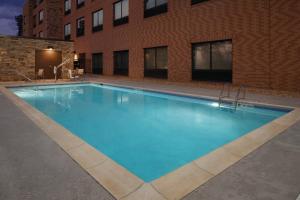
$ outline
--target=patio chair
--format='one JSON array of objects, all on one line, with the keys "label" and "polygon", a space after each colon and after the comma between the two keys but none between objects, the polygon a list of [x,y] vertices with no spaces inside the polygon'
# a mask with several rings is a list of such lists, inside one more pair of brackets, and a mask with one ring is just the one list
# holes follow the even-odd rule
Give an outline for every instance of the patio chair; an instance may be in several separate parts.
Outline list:
[{"label": "patio chair", "polygon": [[77,75],[81,78],[84,79],[84,69],[78,69],[77,71]]},{"label": "patio chair", "polygon": [[44,69],[38,69],[37,78],[44,79]]},{"label": "patio chair", "polygon": [[71,80],[74,80],[79,78],[79,76],[75,75],[74,77],[71,69],[68,70],[68,75]]}]

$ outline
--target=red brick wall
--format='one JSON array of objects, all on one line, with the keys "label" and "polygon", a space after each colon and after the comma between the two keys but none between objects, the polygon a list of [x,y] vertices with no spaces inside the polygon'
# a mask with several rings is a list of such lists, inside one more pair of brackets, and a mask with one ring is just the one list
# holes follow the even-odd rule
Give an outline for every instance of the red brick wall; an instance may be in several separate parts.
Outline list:
[{"label": "red brick wall", "polygon": [[[38,37],[40,32],[42,31],[44,36],[44,38],[55,39],[62,39],[62,33],[63,31],[62,26],[63,12],[63,8],[61,2],[64,0],[45,0],[41,3],[35,7],[34,6],[34,2],[37,0],[26,0],[23,9],[23,14],[25,17],[25,22],[23,30],[24,30],[23,36],[27,37],[31,37],[35,36]],[[44,12],[44,17],[43,22],[39,25],[38,19],[38,15],[41,10],[45,11]],[[34,17],[33,19],[34,14],[36,17],[36,27],[33,27],[34,21]]]},{"label": "red brick wall", "polygon": [[271,50],[270,59],[270,66],[271,88],[285,90],[300,91],[300,0],[292,0],[286,1],[280,0],[271,0],[271,9],[270,20],[271,24],[270,41],[270,52]]},{"label": "red brick wall", "polygon": [[[84,8],[76,9],[76,1],[72,1],[72,14],[63,18],[63,25],[71,22],[72,35],[77,53],[86,53],[88,71],[91,71],[91,53],[103,52],[104,68],[104,74],[113,75],[113,51],[129,49],[129,77],[139,79],[143,78],[144,60],[143,48],[159,46],[168,46],[168,72],[170,81],[191,81],[191,44],[197,42],[232,39],[233,43],[233,84],[245,84],[253,87],[300,91],[300,63],[299,58],[300,40],[299,36],[300,16],[299,0],[211,0],[191,6],[190,0],[169,0],[167,13],[143,19],[143,0],[129,0],[129,24],[113,27],[112,21],[113,17],[113,1],[93,0],[86,0]],[[104,10],[104,30],[93,34],[91,30],[92,12],[101,8]],[[85,16],[85,36],[76,38],[76,19]],[[62,8],[64,1],[60,1]]]}]

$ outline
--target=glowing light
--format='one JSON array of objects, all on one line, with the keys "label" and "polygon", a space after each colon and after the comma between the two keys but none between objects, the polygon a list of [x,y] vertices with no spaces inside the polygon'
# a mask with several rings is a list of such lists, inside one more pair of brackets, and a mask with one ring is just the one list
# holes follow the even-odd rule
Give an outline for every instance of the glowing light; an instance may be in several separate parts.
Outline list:
[{"label": "glowing light", "polygon": [[52,51],[54,50],[53,46],[49,46],[48,45],[47,50]]},{"label": "glowing light", "polygon": [[74,57],[74,61],[78,61],[78,56],[75,52]]},{"label": "glowing light", "polygon": [[210,104],[212,105],[211,106],[215,107],[219,107],[219,103],[215,102],[214,102]]}]

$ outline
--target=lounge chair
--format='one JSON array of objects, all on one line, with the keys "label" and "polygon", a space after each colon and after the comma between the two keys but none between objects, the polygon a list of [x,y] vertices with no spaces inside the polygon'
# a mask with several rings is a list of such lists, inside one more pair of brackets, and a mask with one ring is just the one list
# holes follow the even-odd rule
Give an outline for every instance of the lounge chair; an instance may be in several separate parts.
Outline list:
[{"label": "lounge chair", "polygon": [[72,70],[69,69],[68,72],[69,78],[72,80],[78,79],[80,77],[76,75],[74,77],[72,71]]},{"label": "lounge chair", "polygon": [[77,75],[81,78],[84,79],[84,69],[78,69],[77,71]]},{"label": "lounge chair", "polygon": [[44,79],[44,69],[38,69],[37,78]]}]

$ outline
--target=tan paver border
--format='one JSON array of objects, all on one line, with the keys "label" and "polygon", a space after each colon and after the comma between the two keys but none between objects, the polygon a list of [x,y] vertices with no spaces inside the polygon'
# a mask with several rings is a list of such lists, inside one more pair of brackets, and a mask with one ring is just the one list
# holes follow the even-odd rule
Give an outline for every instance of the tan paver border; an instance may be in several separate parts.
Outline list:
[{"label": "tan paver border", "polygon": [[[150,183],[146,183],[142,180],[84,141],[18,97],[6,88],[0,85],[0,91],[16,105],[39,127],[67,153],[74,160],[98,182],[112,194],[115,198],[125,200],[167,200],[180,199],[215,176],[223,171],[262,145],[300,120],[300,108],[295,108],[287,114],[217,149],[204,156],[201,157],[155,180]],[[152,89],[148,89],[137,87],[125,86],[128,88],[139,89],[156,92],[162,92],[170,94],[181,95],[216,100],[216,98],[191,94]],[[292,108],[269,104],[267,106],[271,107]],[[103,83],[105,85],[125,87],[122,85]],[[244,101],[244,103],[259,104],[256,103]],[[54,84],[39,84],[37,85],[52,85]],[[70,82],[66,82],[61,84],[70,84]],[[25,83],[20,86],[27,86]],[[91,83],[100,83],[92,81]]]}]

